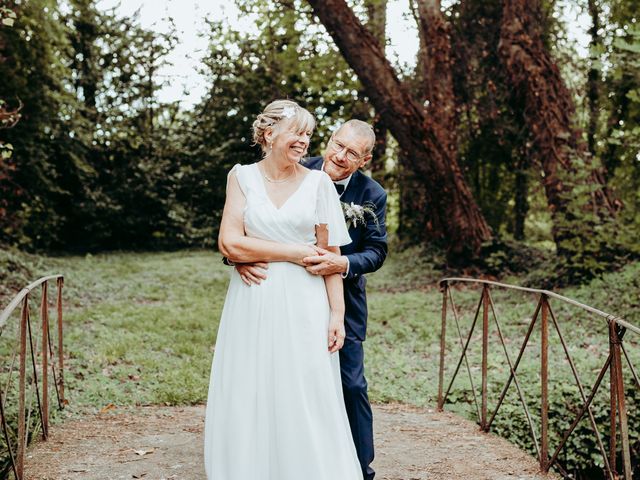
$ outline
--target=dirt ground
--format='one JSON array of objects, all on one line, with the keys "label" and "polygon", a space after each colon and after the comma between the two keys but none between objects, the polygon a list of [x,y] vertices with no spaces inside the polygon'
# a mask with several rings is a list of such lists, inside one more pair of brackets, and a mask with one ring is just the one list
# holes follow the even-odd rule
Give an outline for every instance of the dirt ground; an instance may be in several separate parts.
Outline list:
[{"label": "dirt ground", "polygon": [[[25,472],[27,480],[105,480],[128,479],[161,480],[205,480],[202,461],[204,406],[189,407],[142,407],[135,409],[118,409],[53,426],[49,441],[36,444],[28,449]],[[554,475],[540,475],[535,460],[506,441],[494,435],[481,433],[475,424],[448,413],[442,413],[401,405],[374,405],[376,456],[374,467],[377,472],[376,480],[463,480],[506,480],[557,479]]]}]

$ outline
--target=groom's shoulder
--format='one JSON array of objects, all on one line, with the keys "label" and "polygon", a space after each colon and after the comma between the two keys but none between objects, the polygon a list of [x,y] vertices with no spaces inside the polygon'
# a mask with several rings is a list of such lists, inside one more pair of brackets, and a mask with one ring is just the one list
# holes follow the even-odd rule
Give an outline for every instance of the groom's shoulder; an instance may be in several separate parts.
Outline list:
[{"label": "groom's shoulder", "polygon": [[317,157],[311,157],[304,159],[301,161],[301,165],[302,165],[307,168],[313,170],[320,170],[322,167],[323,161],[323,157],[319,156]]},{"label": "groom's shoulder", "polygon": [[368,196],[375,198],[380,198],[385,197],[386,199],[387,194],[386,190],[375,180],[363,172],[361,171],[357,171],[358,177],[359,182],[362,187],[361,188],[367,192]]}]

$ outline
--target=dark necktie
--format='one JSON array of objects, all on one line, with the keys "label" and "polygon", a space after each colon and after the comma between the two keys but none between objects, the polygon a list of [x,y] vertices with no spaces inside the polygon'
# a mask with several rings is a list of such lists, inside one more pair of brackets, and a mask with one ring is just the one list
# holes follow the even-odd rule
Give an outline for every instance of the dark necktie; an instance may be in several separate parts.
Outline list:
[{"label": "dark necktie", "polygon": [[345,186],[341,184],[335,183],[334,184],[334,185],[338,194],[340,195],[344,192],[345,188]]}]

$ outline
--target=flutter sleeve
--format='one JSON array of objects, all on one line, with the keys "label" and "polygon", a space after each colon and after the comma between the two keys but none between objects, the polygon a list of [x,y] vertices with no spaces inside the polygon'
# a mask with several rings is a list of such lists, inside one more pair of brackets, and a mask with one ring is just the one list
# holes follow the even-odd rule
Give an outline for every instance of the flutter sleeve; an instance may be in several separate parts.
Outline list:
[{"label": "flutter sleeve", "polygon": [[319,172],[320,177],[316,207],[317,225],[326,224],[328,231],[328,246],[341,246],[346,245],[352,242],[348,232],[339,198],[332,181],[327,174],[323,172]]},{"label": "flutter sleeve", "polygon": [[227,182],[234,174],[238,181],[239,186],[242,192],[246,198],[247,192],[247,168],[239,164],[235,164],[229,172]]}]

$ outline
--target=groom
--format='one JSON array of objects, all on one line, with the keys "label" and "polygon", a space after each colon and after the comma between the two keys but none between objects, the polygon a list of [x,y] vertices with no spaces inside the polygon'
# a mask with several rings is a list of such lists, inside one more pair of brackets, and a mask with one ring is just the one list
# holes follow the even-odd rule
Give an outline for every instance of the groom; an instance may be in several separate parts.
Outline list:
[{"label": "groom", "polygon": [[[370,465],[374,457],[372,412],[367,393],[367,382],[364,375],[364,356],[363,343],[366,335],[367,309],[364,274],[372,272],[381,267],[387,255],[387,239],[385,223],[386,203],[386,192],[378,183],[359,171],[372,157],[372,151],[375,144],[375,135],[371,126],[359,120],[349,120],[332,134],[323,157],[312,157],[304,162],[305,166],[312,169],[322,169],[333,181],[342,202],[356,207],[367,206],[359,221],[348,226],[352,243],[341,248],[341,255],[322,250],[320,255],[304,258],[309,272],[316,275],[327,275],[340,273],[344,279],[345,315],[346,338],[340,353],[341,376],[345,404],[355,445],[365,480],[373,480],[375,473]],[[254,265],[237,265],[240,273],[246,272],[249,278],[266,279],[266,272]]]}]

